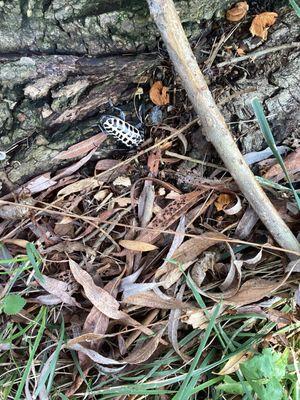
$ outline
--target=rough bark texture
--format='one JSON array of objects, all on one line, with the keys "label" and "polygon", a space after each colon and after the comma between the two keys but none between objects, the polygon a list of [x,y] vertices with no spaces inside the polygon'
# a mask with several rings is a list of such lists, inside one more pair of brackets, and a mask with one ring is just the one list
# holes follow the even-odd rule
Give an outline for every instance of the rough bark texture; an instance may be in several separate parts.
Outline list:
[{"label": "rough bark texture", "polygon": [[[146,2],[141,0],[10,0],[0,2],[0,151],[7,151],[7,160],[2,164],[10,181],[18,184],[38,174],[57,167],[53,162],[53,157],[59,152],[71,145],[96,133],[99,129],[95,128],[99,112],[106,108],[109,99],[116,103],[121,100],[128,100],[134,92],[133,83],[158,61],[157,55],[137,54],[155,48],[158,34],[149,14]],[[184,0],[176,2],[190,38],[199,35],[199,21],[223,10],[233,1]],[[106,157],[113,145],[109,143],[99,150],[99,158]]]},{"label": "rough bark texture", "polygon": [[[155,46],[157,31],[149,15],[146,0],[25,0],[0,1],[0,46],[1,52],[36,52],[51,53],[100,55],[113,53],[136,52]],[[234,1],[230,0],[209,1],[205,0],[182,0],[176,2],[179,11],[189,35],[195,34],[197,30],[197,23],[204,18],[211,18],[213,14],[225,8]]]}]

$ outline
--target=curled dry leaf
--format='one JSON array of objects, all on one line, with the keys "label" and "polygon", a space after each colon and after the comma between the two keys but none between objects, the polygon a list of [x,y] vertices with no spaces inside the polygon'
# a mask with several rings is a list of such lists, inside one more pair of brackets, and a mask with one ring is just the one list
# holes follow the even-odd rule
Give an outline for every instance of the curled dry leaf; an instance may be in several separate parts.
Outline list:
[{"label": "curled dry leaf", "polygon": [[167,87],[163,86],[163,83],[160,81],[156,81],[151,87],[149,95],[152,102],[156,105],[160,106],[164,105],[168,105],[170,101]]},{"label": "curled dry leaf", "polygon": [[229,194],[225,193],[223,193],[219,195],[214,204],[218,212],[223,211],[228,205],[234,201],[234,195]]},{"label": "curled dry leaf", "polygon": [[182,320],[186,323],[190,325],[195,329],[205,329],[208,325],[208,320],[203,310],[201,309],[196,309],[192,310],[187,310],[186,315]]},{"label": "curled dry leaf", "polygon": [[156,273],[156,278],[161,277],[160,280],[163,284],[163,288],[167,289],[173,285],[182,276],[182,271],[178,265],[181,265],[183,270],[197,259],[197,258],[203,251],[227,238],[222,234],[215,232],[207,232],[195,238],[192,238],[181,244],[178,249],[174,253],[172,257],[176,264],[168,262],[167,264],[164,264],[163,268],[159,268]]},{"label": "curled dry leaf", "polygon": [[157,246],[144,242],[136,240],[121,240],[119,243],[121,246],[129,250],[139,252],[145,252],[152,251],[157,249]]},{"label": "curled dry leaf", "polygon": [[91,190],[99,186],[102,183],[97,179],[93,177],[91,178],[86,178],[76,182],[70,184],[60,190],[57,194],[57,196],[65,196],[84,190],[89,189]]},{"label": "curled dry leaf", "polygon": [[78,343],[74,344],[70,344],[66,346],[67,348],[81,352],[88,356],[90,359],[99,364],[104,365],[110,365],[115,364],[119,365],[126,364],[126,362],[124,361],[119,361],[109,358],[103,356],[99,353],[91,349],[88,349]]},{"label": "curled dry leaf", "polygon": [[267,39],[268,30],[270,26],[271,26],[275,23],[278,16],[278,14],[274,12],[263,12],[262,14],[256,15],[251,24],[250,29],[252,36],[257,36],[265,40]]},{"label": "curled dry leaf", "polygon": [[240,364],[252,357],[253,353],[252,353],[248,351],[243,351],[233,356],[228,360],[223,368],[222,368],[220,372],[216,373],[218,375],[229,375],[239,370],[239,368]]},{"label": "curled dry leaf", "polygon": [[249,9],[247,2],[243,1],[244,2],[240,2],[236,3],[234,7],[230,9],[226,12],[226,19],[231,22],[237,22],[244,18],[247,13]]},{"label": "curled dry leaf", "polygon": [[84,270],[73,260],[69,259],[69,263],[70,269],[76,281],[83,286],[84,291],[86,296],[95,307],[105,315],[110,318],[120,320],[123,322],[133,326],[138,326],[140,330],[141,330],[148,335],[154,334],[150,329],[143,326],[132,318],[127,314],[119,309],[119,302],[110,294],[105,290],[95,284],[91,276]]},{"label": "curled dry leaf", "polygon": [[232,207],[224,209],[224,213],[228,215],[233,215],[237,214],[241,211],[242,207],[241,201],[239,197],[240,196],[235,195],[236,199],[236,202]]},{"label": "curled dry leaf", "polygon": [[81,157],[88,153],[89,151],[94,149],[98,147],[107,137],[107,135],[103,133],[98,133],[100,134],[94,135],[94,136],[69,147],[67,150],[60,153],[53,158],[55,159],[62,160],[69,159],[77,157]]},{"label": "curled dry leaf", "polygon": [[139,348],[135,350],[127,357],[122,361],[125,362],[129,364],[139,364],[143,362],[144,362],[150,358],[157,348],[157,347],[161,340],[160,340],[163,334],[165,328],[163,328],[156,336],[151,339],[145,344],[144,344]]},{"label": "curled dry leaf", "polygon": [[68,292],[68,285],[67,283],[54,278],[49,277],[45,275],[42,275],[43,279],[44,280],[38,280],[39,284],[49,293],[59,299],[60,299],[60,302],[73,306],[76,306],[81,308],[80,304],[76,302],[76,301]]},{"label": "curled dry leaf", "polygon": [[[298,173],[300,170],[300,147],[291,153],[285,158],[284,163],[287,170],[291,173]],[[267,179],[272,179],[278,181],[284,177],[284,173],[282,169],[279,164],[276,164],[270,168],[266,173],[264,176]]]},{"label": "curled dry leaf", "polygon": [[160,297],[152,291],[148,291],[146,292],[138,293],[138,294],[127,297],[123,300],[123,303],[135,305],[143,307],[155,308],[164,309],[186,309],[191,307],[188,304],[174,298],[164,299]]}]

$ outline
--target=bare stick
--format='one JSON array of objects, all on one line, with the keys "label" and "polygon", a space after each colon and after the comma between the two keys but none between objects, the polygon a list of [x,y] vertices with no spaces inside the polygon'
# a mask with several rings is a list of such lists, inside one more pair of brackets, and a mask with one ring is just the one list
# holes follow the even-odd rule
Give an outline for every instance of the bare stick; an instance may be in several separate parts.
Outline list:
[{"label": "bare stick", "polygon": [[285,44],[253,52],[243,56],[233,58],[227,61],[221,62],[216,65],[216,66],[220,68],[229,65],[239,63],[248,59],[254,60],[255,59],[266,55],[275,52],[293,48],[299,48],[300,46],[300,42],[293,42],[291,43]]},{"label": "bare stick", "polygon": [[203,131],[209,141],[211,141],[231,174],[250,204],[276,241],[285,249],[300,252],[300,244],[280,216],[260,186],[257,182],[236,145],[223,117],[216,104],[200,70],[195,57],[191,49],[172,0],[147,0],[150,11],[166,45],[171,59],[180,77],[190,99],[200,119]]}]

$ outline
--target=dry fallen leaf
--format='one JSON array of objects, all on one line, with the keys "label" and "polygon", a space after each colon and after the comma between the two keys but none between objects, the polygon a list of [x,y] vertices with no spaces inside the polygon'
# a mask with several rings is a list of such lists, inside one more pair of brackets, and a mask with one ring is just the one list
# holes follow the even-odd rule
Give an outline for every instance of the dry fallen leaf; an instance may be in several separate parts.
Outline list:
[{"label": "dry fallen leaf", "polygon": [[249,9],[247,2],[243,1],[244,2],[240,2],[236,3],[234,7],[230,9],[226,12],[226,19],[231,22],[237,22],[244,18],[247,13]]},{"label": "dry fallen leaf", "polygon": [[[292,173],[296,173],[300,171],[300,147],[293,152],[288,155],[284,160],[284,162],[285,166],[289,173],[294,174]],[[281,180],[284,176],[284,173],[282,169],[279,164],[275,164],[268,170],[264,176],[264,178],[268,179],[272,179],[277,181]]]},{"label": "dry fallen leaf", "polygon": [[[177,250],[173,253],[172,260],[176,260],[176,264],[172,263],[163,264],[165,265],[158,269],[155,276],[157,278],[161,277],[160,280],[163,284],[163,288],[167,289],[173,285],[181,277],[182,271],[188,266],[192,264],[201,253],[217,243],[223,240],[221,239],[226,239],[226,236],[216,232],[208,232],[203,234],[198,237],[190,239],[181,244]],[[182,269],[177,266],[181,265]]]},{"label": "dry fallen leaf", "polygon": [[251,24],[250,29],[252,36],[257,36],[265,40],[267,39],[268,30],[270,26],[271,26],[275,23],[278,16],[278,14],[274,12],[263,12],[262,14],[256,15]]},{"label": "dry fallen leaf", "polygon": [[242,56],[246,54],[244,49],[242,48],[238,48],[236,51],[239,56]]},{"label": "dry fallen leaf", "polygon": [[164,309],[186,309],[191,307],[188,303],[184,303],[174,298],[163,299],[153,292],[151,291],[147,291],[130,296],[126,297],[123,301],[123,303],[135,305],[143,307],[155,308]]},{"label": "dry fallen leaf", "polygon": [[65,196],[78,192],[82,190],[90,189],[91,190],[99,186],[102,183],[96,178],[92,177],[90,178],[86,178],[70,184],[61,189],[57,194],[58,198],[60,196]]},{"label": "dry fallen leaf", "polygon": [[95,135],[92,137],[75,144],[68,148],[67,150],[60,153],[54,157],[54,159],[63,160],[82,156],[88,153],[89,151],[94,149],[98,147],[107,137],[107,135],[103,133],[98,133],[100,134]]},{"label": "dry fallen leaf", "polygon": [[168,88],[164,86],[163,85],[161,81],[156,81],[151,87],[149,95],[152,102],[156,105],[160,106],[169,104],[170,101],[168,92]]},{"label": "dry fallen leaf", "polygon": [[156,350],[164,331],[164,329],[162,329],[157,335],[148,341],[148,343],[142,345],[131,353],[130,355],[126,357],[123,361],[129,364],[139,364],[149,359],[154,352]]},{"label": "dry fallen leaf", "polygon": [[118,177],[113,181],[113,185],[118,186],[130,187],[131,185],[131,181],[129,177],[120,176]]},{"label": "dry fallen leaf", "polygon": [[38,280],[39,284],[49,293],[57,297],[63,304],[68,304],[66,305],[81,307],[79,303],[77,303],[75,299],[72,297],[68,291],[68,285],[67,283],[54,278],[49,277],[45,275],[41,275],[43,276],[43,280]]},{"label": "dry fallen leaf", "polygon": [[153,243],[160,235],[160,231],[166,230],[172,224],[184,214],[191,207],[202,197],[207,190],[206,189],[202,191],[197,191],[178,196],[178,198],[170,203],[155,216],[152,220],[147,226],[147,230],[140,233],[137,239],[148,243]]},{"label": "dry fallen leaf", "polygon": [[259,301],[265,297],[270,296],[272,292],[274,292],[277,288],[281,286],[282,283],[267,280],[259,278],[254,278],[245,282],[241,287],[238,293],[232,297],[225,299],[223,303],[237,306],[241,306],[253,303]]},{"label": "dry fallen leaf", "polygon": [[144,242],[136,240],[121,240],[119,243],[121,246],[129,250],[140,252],[145,252],[152,251],[157,249],[157,246]]},{"label": "dry fallen leaf", "polygon": [[203,310],[201,309],[196,309],[192,310],[187,310],[185,319],[184,317],[182,321],[190,325],[195,329],[199,328],[200,329],[205,329],[208,325],[208,320]]},{"label": "dry fallen leaf", "polygon": [[228,205],[234,201],[234,196],[226,193],[221,193],[223,194],[220,194],[214,204],[218,212],[221,211],[223,211]]},{"label": "dry fallen leaf", "polygon": [[132,318],[127,314],[119,309],[119,302],[110,294],[105,290],[95,284],[90,274],[84,270],[73,260],[69,259],[69,263],[70,269],[76,281],[81,285],[82,285],[86,296],[94,306],[106,316],[113,319],[117,319],[134,326],[138,326],[140,330],[150,336],[153,332],[148,328],[143,326]]},{"label": "dry fallen leaf", "polygon": [[233,356],[227,361],[225,365],[221,370],[221,371],[215,374],[220,375],[229,375],[239,370],[239,367],[241,363],[246,361],[247,360],[254,354],[248,351],[243,351]]}]

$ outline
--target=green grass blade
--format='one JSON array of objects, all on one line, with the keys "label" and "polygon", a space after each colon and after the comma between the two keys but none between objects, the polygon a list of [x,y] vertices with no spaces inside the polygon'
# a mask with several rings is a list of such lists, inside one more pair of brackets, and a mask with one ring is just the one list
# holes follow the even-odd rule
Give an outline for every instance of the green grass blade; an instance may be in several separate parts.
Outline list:
[{"label": "green grass blade", "polygon": [[43,307],[38,315],[36,319],[36,323],[37,325],[41,319],[41,323],[36,337],[32,348],[30,351],[29,359],[28,360],[23,374],[15,397],[14,400],[18,400],[23,399],[22,394],[25,384],[31,369],[33,360],[37,350],[42,338],[46,325],[46,319],[47,309]]},{"label": "green grass blade", "polygon": [[54,377],[55,373],[55,370],[58,358],[63,342],[65,331],[64,325],[64,321],[62,321],[61,326],[61,332],[60,337],[58,341],[57,346],[51,358],[51,361],[46,373],[43,376],[40,380],[38,384],[37,388],[35,392],[35,397],[37,398],[40,392],[46,383],[47,379],[48,380],[47,387],[47,395],[49,395]]},{"label": "green grass blade", "polygon": [[192,395],[192,391],[194,388],[189,386],[192,376],[203,352],[215,323],[221,304],[218,304],[213,313],[210,317],[210,321],[204,335],[199,347],[184,381],[177,394],[173,398],[174,400],[187,399]]},{"label": "green grass blade", "polygon": [[296,0],[289,0],[290,5],[292,6],[297,16],[300,18],[300,7],[297,3]]},{"label": "green grass blade", "polygon": [[42,262],[41,256],[40,255],[33,244],[31,243],[27,243],[26,246],[27,255],[30,262],[35,272],[35,276],[39,281],[43,282],[44,280],[43,276],[40,271],[40,266]]},{"label": "green grass blade", "polygon": [[280,154],[277,149],[276,145],[271,129],[267,120],[265,116],[263,108],[261,104],[257,98],[253,98],[251,103],[260,127],[266,141],[282,169],[285,175],[296,201],[296,203],[300,211],[300,198],[293,186],[288,172],[286,168],[283,160]]}]

